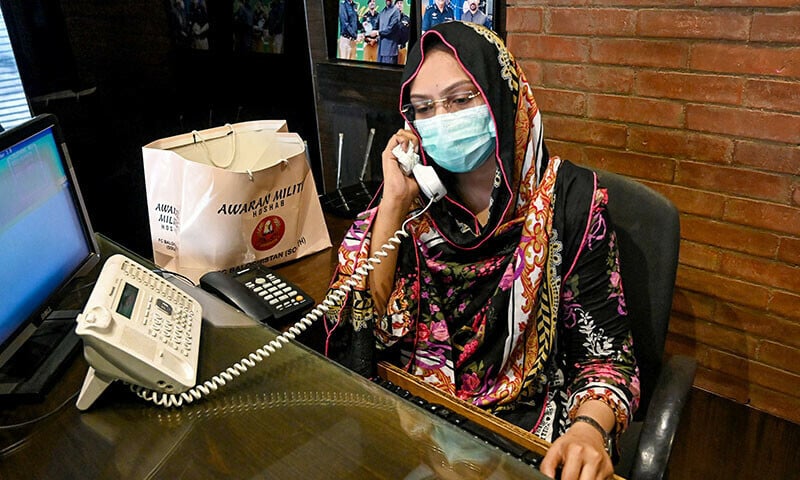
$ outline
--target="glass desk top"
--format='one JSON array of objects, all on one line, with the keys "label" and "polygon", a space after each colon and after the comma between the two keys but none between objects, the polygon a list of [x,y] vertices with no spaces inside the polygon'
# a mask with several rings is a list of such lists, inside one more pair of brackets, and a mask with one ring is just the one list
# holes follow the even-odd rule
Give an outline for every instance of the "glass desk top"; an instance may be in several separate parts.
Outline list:
[{"label": "glass desk top", "polygon": [[[42,405],[0,406],[0,425],[17,424],[55,410],[54,414],[29,425],[0,430],[0,478],[138,478],[245,478],[400,479],[449,478],[546,478],[532,467],[379,386],[335,364],[302,344],[291,342],[207,398],[178,409],[167,409],[145,403],[120,382],[113,384],[88,411],[80,413],[74,403],[88,365],[79,355]],[[198,381],[202,381],[275,338],[277,331],[258,324],[231,308],[229,315],[203,324]],[[101,237],[102,248],[110,255],[119,247]]]}]

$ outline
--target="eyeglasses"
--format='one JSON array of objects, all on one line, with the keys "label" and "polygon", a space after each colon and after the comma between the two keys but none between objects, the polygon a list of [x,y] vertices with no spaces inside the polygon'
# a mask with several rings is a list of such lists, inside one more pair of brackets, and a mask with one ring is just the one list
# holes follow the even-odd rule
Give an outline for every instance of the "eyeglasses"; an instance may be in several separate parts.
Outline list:
[{"label": "eyeglasses", "polygon": [[473,99],[481,95],[481,92],[473,92],[467,91],[452,94],[436,100],[424,100],[410,103],[402,106],[401,110],[410,121],[434,117],[437,104],[442,104],[446,111],[459,111],[468,108]]}]

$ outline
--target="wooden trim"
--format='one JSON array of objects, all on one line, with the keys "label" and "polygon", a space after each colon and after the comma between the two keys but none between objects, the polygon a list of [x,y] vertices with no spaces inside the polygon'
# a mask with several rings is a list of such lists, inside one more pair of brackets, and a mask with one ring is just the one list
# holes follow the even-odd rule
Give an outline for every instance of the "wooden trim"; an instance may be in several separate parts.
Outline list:
[{"label": "wooden trim", "polygon": [[[379,377],[396,385],[429,402],[442,406],[495,433],[512,442],[540,455],[544,456],[551,444],[523,429],[501,419],[478,407],[463,401],[456,397],[446,394],[395,366],[385,362],[379,362],[377,368]],[[623,478],[615,475],[614,480],[624,480]]]}]

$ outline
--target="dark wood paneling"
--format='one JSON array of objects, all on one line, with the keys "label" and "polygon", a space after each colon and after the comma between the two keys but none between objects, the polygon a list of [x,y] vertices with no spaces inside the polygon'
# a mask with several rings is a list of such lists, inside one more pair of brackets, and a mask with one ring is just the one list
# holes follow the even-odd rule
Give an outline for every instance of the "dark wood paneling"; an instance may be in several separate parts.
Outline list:
[{"label": "dark wood paneling", "polygon": [[[318,93],[317,112],[323,168],[327,190],[334,189],[339,179],[343,187],[356,183],[363,165],[369,129],[376,129],[369,160],[370,172],[366,179],[381,179],[380,155],[390,135],[402,126],[402,119],[398,112],[398,96],[401,73],[399,69],[376,66],[326,62],[317,64],[318,79],[317,83]],[[337,174],[339,134],[344,134],[341,173]]]},{"label": "dark wood paneling", "polygon": [[[369,160],[371,175],[365,179],[380,180],[380,154],[390,134],[402,126],[402,120],[398,112],[398,94],[403,67],[336,60],[335,55],[337,2],[330,0],[306,0],[306,12],[309,36],[308,41],[311,57],[321,162],[324,181],[324,191],[330,191],[336,188],[338,178],[345,187],[357,181],[364,161],[369,129],[375,127],[376,131]],[[344,134],[341,171],[337,172],[339,165],[339,134]]]},{"label": "dark wood paneling", "polygon": [[317,65],[319,91],[322,100],[328,102],[355,102],[366,107],[379,109],[384,108],[397,110],[401,75],[401,70],[396,67],[381,67],[377,65],[322,62]]}]

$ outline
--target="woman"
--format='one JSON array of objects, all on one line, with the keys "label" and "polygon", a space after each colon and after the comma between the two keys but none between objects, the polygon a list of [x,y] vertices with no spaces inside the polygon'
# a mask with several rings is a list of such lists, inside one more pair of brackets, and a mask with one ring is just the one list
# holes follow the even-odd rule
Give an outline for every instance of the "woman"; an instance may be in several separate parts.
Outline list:
[{"label": "woman", "polygon": [[377,358],[389,358],[422,380],[530,431],[552,443],[540,469],[552,477],[560,467],[562,479],[606,478],[614,472],[606,437],[618,436],[626,427],[638,403],[639,385],[620,278],[615,236],[606,211],[606,195],[592,172],[548,154],[543,143],[539,112],[525,76],[500,39],[490,30],[475,24],[449,22],[427,31],[409,53],[401,90],[401,110],[410,128],[393,135],[383,153],[384,190],[379,206],[364,213],[352,226],[340,249],[340,262],[332,287],[342,285],[405,221],[411,211],[427,205],[413,177],[404,177],[392,152],[397,145],[418,148],[421,163],[433,165],[449,193],[405,226],[409,235],[338,305],[328,311],[328,354],[352,369],[369,376]]}]

